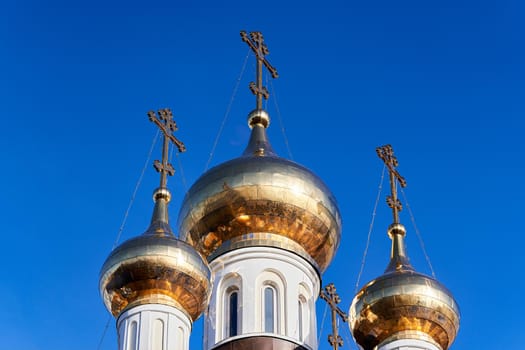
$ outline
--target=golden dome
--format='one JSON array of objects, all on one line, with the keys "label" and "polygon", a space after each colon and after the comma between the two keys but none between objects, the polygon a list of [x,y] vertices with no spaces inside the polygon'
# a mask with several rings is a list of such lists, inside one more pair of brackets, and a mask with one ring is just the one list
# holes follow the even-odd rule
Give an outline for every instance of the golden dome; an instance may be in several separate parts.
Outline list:
[{"label": "golden dome", "polygon": [[108,310],[116,317],[125,309],[135,306],[146,304],[162,304],[174,306],[185,312],[194,321],[200,316],[207,306],[211,292],[210,271],[206,262],[196,250],[186,243],[174,237],[168,222],[167,204],[170,197],[169,192],[165,189],[160,189],[155,192],[154,196],[156,203],[151,225],[143,235],[128,240],[112,251],[101,269],[99,286],[105,304]]},{"label": "golden dome", "polygon": [[249,246],[274,246],[290,250],[300,255],[309,261],[322,273],[333,259],[340,241],[341,219],[335,198],[325,184],[308,169],[294,162],[278,157],[273,151],[267,139],[266,130],[270,119],[264,110],[254,110],[249,117],[249,124],[252,129],[250,141],[243,155],[213,168],[201,176],[191,188],[184,199],[179,216],[179,231],[182,237],[211,261],[217,256],[233,249]]},{"label": "golden dome", "polygon": [[390,264],[383,275],[364,286],[355,297],[349,311],[350,326],[356,342],[366,349],[372,349],[376,346],[388,340],[413,338],[428,341],[437,345],[444,350],[448,349],[454,340],[459,328],[460,311],[457,304],[452,295],[443,285],[433,278],[414,271],[405,254],[403,242],[405,230],[401,224],[393,224],[389,229],[389,234],[393,241],[393,246]]}]

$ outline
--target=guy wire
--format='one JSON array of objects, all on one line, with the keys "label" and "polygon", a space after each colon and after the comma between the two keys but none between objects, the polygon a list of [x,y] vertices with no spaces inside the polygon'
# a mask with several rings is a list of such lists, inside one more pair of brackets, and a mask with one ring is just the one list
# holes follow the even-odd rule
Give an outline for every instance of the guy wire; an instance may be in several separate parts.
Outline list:
[{"label": "guy wire", "polygon": [[401,192],[403,196],[404,201],[406,205],[415,231],[426,260],[428,264],[432,274],[432,278],[436,279],[435,271],[434,270],[429,257],[426,251],[425,245],[421,235],[415,221],[415,219],[410,206],[406,197],[406,195],[402,187],[401,188]]},{"label": "guy wire", "polygon": [[125,212],[125,214],[117,235],[116,239],[113,245],[112,250],[114,250],[118,244],[119,241],[127,220],[130,211],[132,207],[137,193],[149,162],[160,132],[160,130],[157,130],[152,142],[151,146],[142,170],[133,192],[128,206]]},{"label": "guy wire", "polygon": [[278,104],[277,98],[273,84],[271,79],[269,83],[271,91],[279,122],[284,139],[288,154],[291,160],[293,160],[293,156],[291,151],[286,133]]},{"label": "guy wire", "polygon": [[[145,173],[147,167],[149,163],[160,132],[158,128],[153,140],[150,149],[136,185],[133,192],[122,222],[113,245],[112,247],[112,251],[115,249],[119,241],[127,220],[130,211],[132,207],[137,193]],[[97,348],[97,350],[100,350],[108,328],[111,321],[112,316],[110,314],[106,323],[99,341]]]},{"label": "guy wire", "polygon": [[373,228],[375,220],[377,209],[381,194],[384,178],[386,167],[384,164],[383,168],[377,194],[376,199],[373,210],[372,218],[370,223],[369,228],[366,244],[361,263],[360,269],[355,286],[354,294],[356,294],[358,290],[360,281],[364,268],[367,254],[369,247],[371,235]]},{"label": "guy wire", "polygon": [[251,50],[249,47],[248,51],[240,73],[236,82],[229,102],[221,124],[213,145],[207,162],[204,169],[205,173],[208,169],[216,148],[221,134],[225,125],[226,121],[228,117],[235,97],[237,93],[238,88],[246,67],[247,63]]},{"label": "guy wire", "polygon": [[319,331],[318,336],[317,343],[320,344],[320,340],[323,332],[325,322],[328,308],[328,303],[325,303],[325,307],[322,320],[321,323],[321,327]]}]

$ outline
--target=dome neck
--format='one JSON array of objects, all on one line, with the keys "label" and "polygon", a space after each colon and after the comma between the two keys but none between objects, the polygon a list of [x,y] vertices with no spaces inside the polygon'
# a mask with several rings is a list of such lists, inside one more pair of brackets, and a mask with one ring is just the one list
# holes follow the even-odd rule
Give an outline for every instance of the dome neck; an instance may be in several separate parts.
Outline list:
[{"label": "dome neck", "polygon": [[250,139],[246,148],[244,152],[243,151],[243,156],[277,156],[273,149],[268,139],[266,131],[270,121],[268,114],[263,110],[255,110],[250,113],[248,119],[248,123],[251,129],[251,134]]},{"label": "dome neck", "polygon": [[414,271],[414,269],[410,263],[409,259],[406,253],[405,243],[404,239],[406,234],[406,230],[404,226],[398,223],[393,223],[388,229],[388,234],[392,241],[391,252],[390,257],[390,261],[384,273],[397,272],[410,271]]},{"label": "dome neck", "polygon": [[150,225],[144,234],[166,236],[173,236],[173,232],[169,224],[168,205],[171,199],[171,195],[169,191],[165,188],[159,188],[154,192],[153,197],[155,203],[152,217]]}]

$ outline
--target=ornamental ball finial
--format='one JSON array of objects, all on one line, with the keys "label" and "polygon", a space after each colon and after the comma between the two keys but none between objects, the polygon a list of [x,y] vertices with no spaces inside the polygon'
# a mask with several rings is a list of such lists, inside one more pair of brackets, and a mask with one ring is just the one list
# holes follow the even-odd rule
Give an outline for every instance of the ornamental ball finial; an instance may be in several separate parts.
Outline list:
[{"label": "ornamental ball finial", "polygon": [[166,188],[159,187],[161,188],[157,188],[153,193],[153,201],[156,202],[160,199],[164,199],[168,204],[171,200],[171,195],[170,191]]},{"label": "ornamental ball finial", "polygon": [[250,128],[252,128],[256,125],[259,124],[266,128],[269,126],[270,122],[270,118],[268,113],[264,110],[255,109],[248,116],[248,124]]}]

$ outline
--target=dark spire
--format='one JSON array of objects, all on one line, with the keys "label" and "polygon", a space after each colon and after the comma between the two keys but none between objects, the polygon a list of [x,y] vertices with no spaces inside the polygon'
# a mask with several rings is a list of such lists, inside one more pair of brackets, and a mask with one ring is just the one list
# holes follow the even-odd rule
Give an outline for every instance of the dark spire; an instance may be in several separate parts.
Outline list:
[{"label": "dark spire", "polygon": [[173,118],[171,110],[166,108],[158,111],[158,115],[153,111],[148,112],[149,120],[156,124],[163,134],[163,138],[162,161],[154,160],[154,166],[155,170],[160,173],[160,187],[155,190],[153,197],[155,204],[153,213],[150,225],[144,234],[167,235],[173,235],[173,232],[169,224],[168,205],[171,199],[171,194],[167,188],[167,176],[172,176],[175,172],[172,164],[168,162],[168,154],[170,141],[177,147],[179,152],[184,152],[186,149],[184,144],[179,140],[173,136],[173,132],[178,130],[177,125]]},{"label": "dark spire", "polygon": [[406,229],[399,221],[399,213],[402,209],[402,205],[397,196],[397,183],[399,182],[400,186],[404,188],[407,184],[405,179],[400,175],[396,168],[398,165],[398,161],[394,154],[393,149],[391,145],[384,145],[386,146],[377,147],[376,151],[380,159],[382,159],[389,171],[390,186],[391,190],[391,195],[387,197],[387,204],[392,210],[393,218],[393,222],[388,229],[388,234],[392,241],[390,261],[385,272],[404,271],[408,270],[412,271],[414,270],[410,263],[405,249],[404,238],[406,234]]},{"label": "dark spire", "polygon": [[240,32],[242,41],[248,44],[248,45],[255,54],[257,66],[256,73],[256,82],[251,82],[249,86],[250,90],[256,97],[256,108],[248,115],[248,123],[252,131],[249,143],[243,154],[245,156],[276,156],[268,140],[266,133],[266,129],[270,123],[270,118],[267,112],[262,109],[262,99],[268,99],[269,95],[268,89],[262,83],[262,75],[263,65],[266,67],[274,79],[279,77],[277,71],[268,61],[265,56],[269,54],[268,48],[264,42],[263,36],[261,32],[250,32],[248,36],[245,30]]}]

